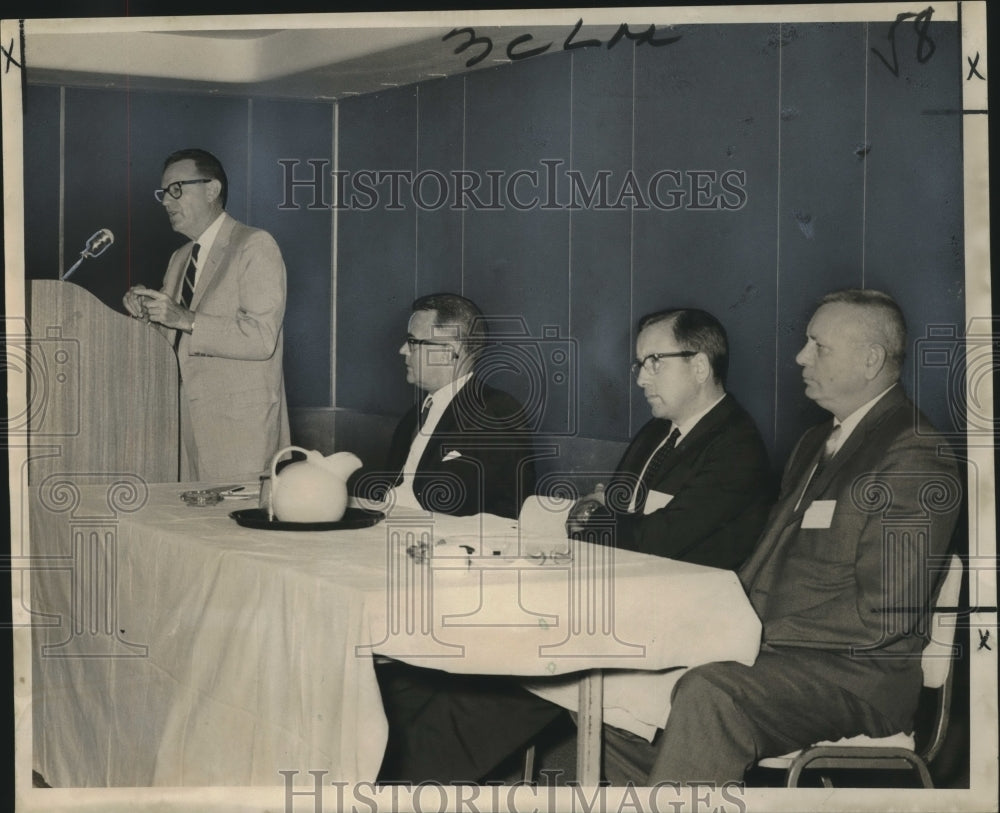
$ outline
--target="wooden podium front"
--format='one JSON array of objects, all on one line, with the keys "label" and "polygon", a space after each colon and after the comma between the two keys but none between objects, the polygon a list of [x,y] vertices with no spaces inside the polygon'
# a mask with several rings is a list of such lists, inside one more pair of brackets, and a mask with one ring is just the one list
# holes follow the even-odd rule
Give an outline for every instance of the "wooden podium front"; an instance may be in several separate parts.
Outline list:
[{"label": "wooden podium front", "polygon": [[33,280],[30,287],[30,319],[26,353],[28,368],[29,483],[36,485],[52,473],[77,474],[100,480],[122,474],[136,475],[148,482],[177,482],[179,469],[178,370],[175,353],[167,338],[156,327],[111,310],[90,293],[69,281]]}]

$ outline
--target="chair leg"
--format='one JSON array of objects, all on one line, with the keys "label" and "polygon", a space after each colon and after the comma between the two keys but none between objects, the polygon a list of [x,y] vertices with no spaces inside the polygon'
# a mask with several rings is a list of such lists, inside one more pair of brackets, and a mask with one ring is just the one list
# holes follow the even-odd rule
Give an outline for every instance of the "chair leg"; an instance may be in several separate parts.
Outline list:
[{"label": "chair leg", "polygon": [[934,785],[927,766],[923,759],[918,758],[914,760],[914,766],[919,774],[922,785],[925,789],[933,789]]},{"label": "chair leg", "polygon": [[789,788],[796,788],[803,769],[803,764],[797,760],[789,767],[786,778],[786,786]]}]

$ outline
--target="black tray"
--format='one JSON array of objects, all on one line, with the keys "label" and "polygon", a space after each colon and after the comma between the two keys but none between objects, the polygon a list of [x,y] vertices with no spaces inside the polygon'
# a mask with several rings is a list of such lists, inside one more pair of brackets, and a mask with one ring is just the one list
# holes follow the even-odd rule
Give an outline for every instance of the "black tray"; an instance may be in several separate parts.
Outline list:
[{"label": "black tray", "polygon": [[373,526],[384,518],[384,512],[349,507],[341,520],[334,522],[318,522],[308,523],[286,522],[278,520],[269,520],[266,510],[259,508],[244,509],[234,511],[229,514],[240,526],[262,530],[289,531],[329,531],[355,529]]}]

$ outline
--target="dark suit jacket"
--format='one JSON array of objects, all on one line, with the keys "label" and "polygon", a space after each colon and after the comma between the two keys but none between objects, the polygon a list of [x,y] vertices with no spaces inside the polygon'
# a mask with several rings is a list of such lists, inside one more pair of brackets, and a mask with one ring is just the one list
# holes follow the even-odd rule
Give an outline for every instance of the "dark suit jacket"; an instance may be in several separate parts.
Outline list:
[{"label": "dark suit jacket", "polygon": [[[655,418],[644,425],[627,449],[605,493],[613,521],[614,540],[617,547],[728,569],[736,569],[749,555],[763,527],[775,493],[766,450],[752,418],[730,394],[704,416],[678,444],[650,484],[650,490],[673,496],[667,505],[644,515],[642,510],[649,493],[640,494],[634,514],[626,511],[628,497],[649,456],[673,427],[670,421]],[[591,529],[610,514],[602,511],[591,518]]]},{"label": "dark suit jacket", "polygon": [[[524,499],[534,493],[535,481],[532,435],[521,404],[509,394],[486,385],[474,373],[444,411],[418,463],[412,487],[419,503],[427,510],[455,515],[466,515],[484,512],[512,518],[517,518]],[[398,484],[416,429],[419,407],[414,406],[400,421],[393,436],[385,467]]]},{"label": "dark suit jacket", "polygon": [[[953,460],[937,451],[946,446],[897,385],[872,408],[806,491],[797,509],[796,503],[831,428],[831,421],[807,431],[788,460],[780,494],[758,546],[739,574],[763,625],[762,644],[815,667],[816,673],[864,699],[905,730],[911,726],[922,679],[920,660],[926,628],[962,500],[962,489]],[[836,501],[829,528],[802,528],[805,515],[815,501]]]}]

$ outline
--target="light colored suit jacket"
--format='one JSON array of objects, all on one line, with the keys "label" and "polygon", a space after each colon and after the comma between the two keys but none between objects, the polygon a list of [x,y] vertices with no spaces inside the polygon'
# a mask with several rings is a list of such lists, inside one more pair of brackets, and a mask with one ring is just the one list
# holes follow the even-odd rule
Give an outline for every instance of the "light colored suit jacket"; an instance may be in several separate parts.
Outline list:
[{"label": "light colored suit jacket", "polygon": [[[267,468],[275,452],[290,443],[282,370],[283,328],[286,292],[285,268],[278,245],[267,232],[247,226],[226,215],[208,256],[202,264],[190,307],[196,316],[193,332],[180,334],[178,357],[181,379],[181,479],[214,481],[251,476]],[[162,291],[178,302],[193,243],[187,243],[172,254],[164,279]]]},{"label": "light colored suit jacket", "polygon": [[762,622],[762,648],[777,649],[874,706],[903,730],[911,729],[922,678],[920,656],[927,637],[930,611],[949,559],[948,553],[962,501],[963,487],[946,444],[897,384],[869,411],[818,476],[805,485],[833,424],[822,424],[804,433],[786,467],[781,493],[755,551],[738,573]]}]

